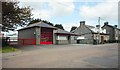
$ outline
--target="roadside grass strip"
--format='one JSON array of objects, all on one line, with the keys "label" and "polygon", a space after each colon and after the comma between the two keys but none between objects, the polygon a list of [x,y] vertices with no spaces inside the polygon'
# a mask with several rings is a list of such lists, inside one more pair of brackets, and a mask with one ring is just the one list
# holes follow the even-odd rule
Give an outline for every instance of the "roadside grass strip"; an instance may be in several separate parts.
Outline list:
[{"label": "roadside grass strip", "polygon": [[0,52],[5,53],[14,52],[18,50],[18,49],[8,46],[6,47],[4,47],[0,49]]}]

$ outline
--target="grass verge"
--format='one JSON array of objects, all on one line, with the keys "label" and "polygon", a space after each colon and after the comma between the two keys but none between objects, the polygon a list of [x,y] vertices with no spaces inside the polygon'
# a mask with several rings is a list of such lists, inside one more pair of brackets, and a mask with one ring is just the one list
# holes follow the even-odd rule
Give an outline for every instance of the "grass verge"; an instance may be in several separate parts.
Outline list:
[{"label": "grass verge", "polygon": [[11,47],[7,46],[7,47],[0,48],[0,52],[4,53],[13,52],[17,51],[18,49]]}]

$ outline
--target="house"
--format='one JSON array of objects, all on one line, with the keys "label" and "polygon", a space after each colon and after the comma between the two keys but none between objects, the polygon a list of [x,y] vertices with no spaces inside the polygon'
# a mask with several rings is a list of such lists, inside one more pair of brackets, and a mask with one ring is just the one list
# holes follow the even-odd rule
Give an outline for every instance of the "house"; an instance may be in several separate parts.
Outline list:
[{"label": "house", "polygon": [[48,44],[67,44],[76,43],[76,39],[75,41],[73,37],[77,35],[78,34],[71,33],[61,29],[55,27],[48,24],[45,24],[47,23],[40,21],[42,22],[35,23],[28,26],[24,28],[18,30],[18,44],[21,45],[33,45]]},{"label": "house", "polygon": [[108,34],[101,32],[103,33],[99,33],[95,27],[94,26],[86,25],[85,26],[85,21],[81,21],[80,24],[80,26],[74,30],[70,32],[75,33],[76,33],[80,35],[81,36],[78,36],[74,39],[77,39],[77,43],[91,44],[96,43],[94,42],[99,43],[104,43],[105,40],[109,40],[109,38]]},{"label": "house", "polygon": [[106,30],[106,33],[109,34],[109,38],[110,42],[114,42],[119,40],[117,39],[120,38],[120,29],[116,27],[118,26],[117,25],[113,26],[108,24],[108,22],[105,22],[103,26],[102,25],[102,29]]}]

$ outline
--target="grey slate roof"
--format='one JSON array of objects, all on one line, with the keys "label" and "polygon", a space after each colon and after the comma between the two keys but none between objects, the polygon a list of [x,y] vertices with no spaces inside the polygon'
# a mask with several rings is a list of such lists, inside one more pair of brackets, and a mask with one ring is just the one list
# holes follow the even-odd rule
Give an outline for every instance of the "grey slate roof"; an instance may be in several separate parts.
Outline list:
[{"label": "grey slate roof", "polygon": [[28,28],[37,27],[43,27],[56,29],[56,27],[50,25],[41,21],[42,22],[38,22],[30,25],[21,29],[18,30],[23,30]]},{"label": "grey slate roof", "polygon": [[69,32],[61,29],[57,28],[57,30],[54,30],[54,33],[66,34],[77,35],[79,34]]},{"label": "grey slate roof", "polygon": [[116,29],[120,31],[120,29],[111,25],[104,25],[100,28],[104,28],[105,26],[112,27],[110,28]]},{"label": "grey slate roof", "polygon": [[55,33],[59,33],[70,34],[70,32],[57,28],[58,29],[53,32]]},{"label": "grey slate roof", "polygon": [[[95,32],[89,28],[96,28],[94,26],[88,25],[84,25],[93,32]],[[78,27],[74,30],[71,31],[72,33],[80,27],[81,26]]]},{"label": "grey slate roof", "polygon": [[85,25],[89,28],[94,28],[96,27],[89,25]]},{"label": "grey slate roof", "polygon": [[90,30],[91,27],[94,28],[94,26],[86,25],[84,26],[87,27],[92,33],[96,33],[91,29]]},{"label": "grey slate roof", "polygon": [[[93,26],[87,25],[83,25],[87,28],[93,33],[94,31],[89,28],[96,28]],[[78,29],[80,28],[80,26],[78,27],[74,30],[70,31],[73,33]]]}]

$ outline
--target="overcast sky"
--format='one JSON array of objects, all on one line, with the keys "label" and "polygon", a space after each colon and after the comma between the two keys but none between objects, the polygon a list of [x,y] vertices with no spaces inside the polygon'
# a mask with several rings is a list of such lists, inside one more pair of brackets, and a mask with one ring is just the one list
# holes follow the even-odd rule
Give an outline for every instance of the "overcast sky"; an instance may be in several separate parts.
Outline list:
[{"label": "overcast sky", "polygon": [[33,8],[32,13],[33,13],[33,17],[35,18],[39,18],[47,20],[55,24],[62,24],[64,26],[65,30],[70,31],[70,28],[73,26],[77,26],[77,27],[79,26],[79,22],[85,20],[87,25],[91,25],[96,26],[94,25],[98,24],[98,17],[99,17],[103,18],[101,20],[101,24],[102,26],[105,21],[106,21],[110,22],[108,23],[112,25],[119,24],[117,23],[118,11],[118,3],[117,1],[119,0],[102,0],[104,1],[100,0],[64,0],[66,1],[62,0],[34,0],[35,1],[28,0],[22,1],[24,0],[19,0],[20,2],[19,6],[20,5],[22,7],[27,6],[31,6],[29,7]]},{"label": "overcast sky", "polygon": [[98,24],[98,17],[101,17],[101,27],[106,20],[107,22],[108,20],[109,24],[113,25],[117,25],[118,23],[118,0],[33,0],[35,1],[31,0],[17,0],[20,1],[19,6],[22,7],[29,6],[34,9],[32,11],[33,16],[31,17],[38,18],[39,18],[50,21],[51,22],[54,24],[62,24],[65,30],[70,31],[70,30],[72,26],[77,26],[77,27],[81,24],[78,22],[82,21],[86,21],[86,25],[90,25],[95,26]]}]

